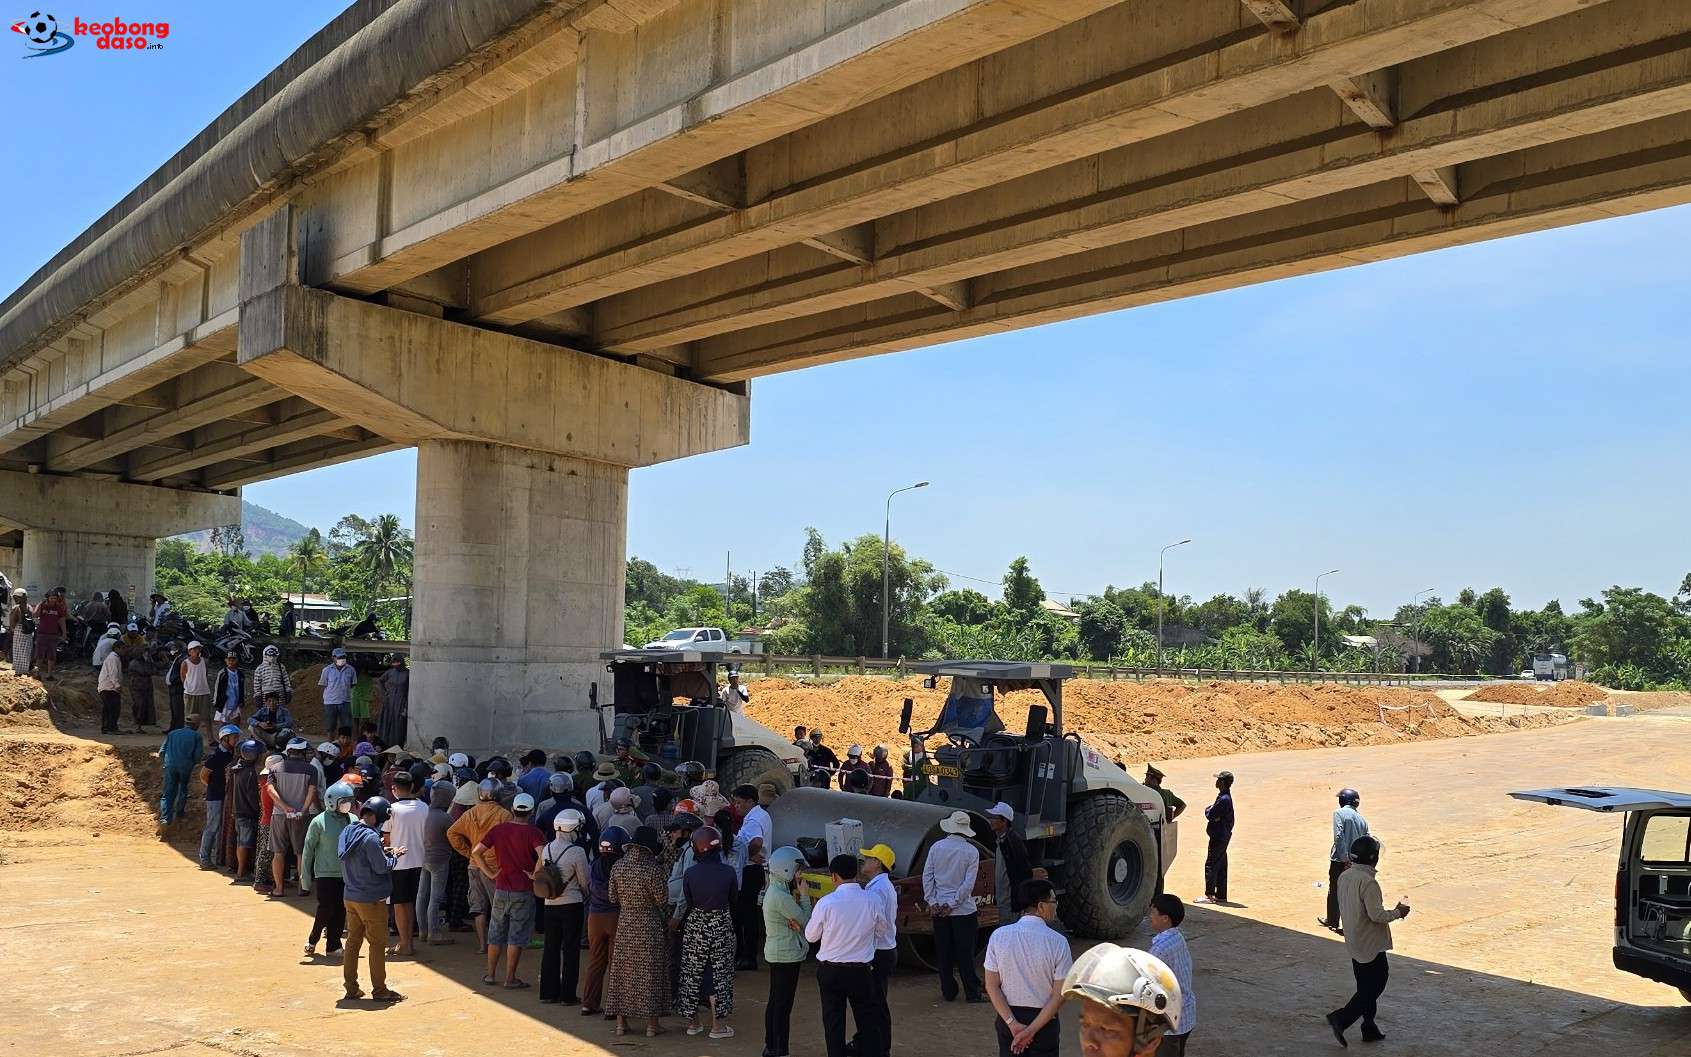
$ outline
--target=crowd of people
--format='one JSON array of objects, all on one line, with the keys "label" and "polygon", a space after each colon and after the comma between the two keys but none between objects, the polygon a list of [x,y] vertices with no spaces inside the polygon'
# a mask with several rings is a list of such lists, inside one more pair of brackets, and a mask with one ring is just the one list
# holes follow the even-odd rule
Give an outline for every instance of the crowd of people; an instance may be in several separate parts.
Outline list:
[{"label": "crowd of people", "polygon": [[[801,967],[813,963],[828,1057],[889,1057],[893,1030],[887,991],[897,956],[899,920],[893,848],[880,842],[818,866],[795,847],[773,847],[773,826],[757,787],[720,788],[696,762],[666,772],[623,741],[610,759],[588,751],[550,757],[541,750],[477,761],[438,738],[427,754],[413,756],[367,727],[355,741],[346,730],[314,747],[296,733],[280,744],[227,721],[216,727],[212,750],[203,751],[197,711],[163,739],[161,829],[178,826],[193,770],[197,766],[206,805],[199,863],[271,898],[314,897],[316,907],[303,947],[308,958],[339,958],[346,1000],[400,1001],[388,980],[388,958],[475,938],[487,987],[537,991],[538,1001],[609,1021],[613,1032],[664,1033],[666,1018],[679,1017],[687,1034],[733,1038],[736,989],[762,967],[768,989],[763,1028],[765,1057],[788,1057]],[[1195,1010],[1189,959],[1177,934],[1184,909],[1172,894],[1157,897],[1159,955],[1106,945],[1071,963],[1067,939],[1054,929],[1058,896],[1050,881],[1017,868],[1007,904],[1014,921],[995,930],[985,950],[985,980],[976,977],[975,873],[981,861],[966,811],[947,817],[921,871],[921,907],[932,916],[943,968],[939,997],[992,1005],[1003,1055],[1057,1053],[1057,1013],[1065,998],[1093,1001],[1140,1056],[1147,1039],[1179,1054]],[[524,957],[535,934],[542,936],[537,980],[525,969]],[[1014,814],[1003,804],[991,817],[1005,823]]]},{"label": "crowd of people", "polygon": [[[178,825],[196,768],[206,800],[199,863],[273,899],[314,896],[317,905],[303,949],[308,956],[340,959],[346,999],[363,999],[360,960],[369,960],[370,999],[399,1001],[387,978],[387,958],[475,937],[485,986],[528,991],[524,954],[540,935],[537,999],[656,1036],[677,1016],[690,1036],[733,1037],[736,987],[761,968],[767,974],[763,1057],[787,1057],[802,965],[812,961],[828,1057],[889,1057],[894,1027],[887,995],[898,947],[899,913],[893,848],[879,842],[821,864],[794,847],[773,847],[773,826],[757,787],[722,790],[697,762],[665,771],[624,740],[610,759],[588,751],[476,760],[437,738],[429,753],[414,756],[366,719],[314,746],[292,729],[286,675],[272,650],[251,674],[229,663],[213,677],[191,642],[179,669],[184,714],[162,743],[161,834]],[[1080,999],[1082,1041],[1088,1054],[1183,1055],[1197,1022],[1192,957],[1181,929],[1186,910],[1178,896],[1162,891],[1151,902],[1149,952],[1101,944],[1075,960],[1056,924],[1059,893],[1030,863],[1007,804],[986,812],[997,840],[992,859],[1001,926],[992,931],[977,975],[976,871],[982,862],[967,812],[946,817],[920,871],[919,909],[931,917],[941,1000],[991,1004],[1001,1057],[1057,1054],[1061,1005]],[[1387,982],[1391,922],[1409,916],[1407,904],[1385,909],[1375,874],[1381,854],[1352,789],[1344,789],[1334,815],[1324,925],[1344,938],[1357,985],[1348,1003],[1325,1016],[1338,1044],[1359,1020],[1364,1042],[1384,1039],[1375,1015]],[[899,797],[912,775],[893,772],[885,745],[835,756],[818,729],[794,731],[813,778],[860,794]],[[1232,773],[1222,771],[1206,815],[1205,903],[1227,901],[1227,850],[1236,824]],[[326,704],[350,702],[344,655],[320,677]],[[1144,776],[1173,820],[1187,809],[1153,765]],[[122,656],[119,640],[101,660]]]}]

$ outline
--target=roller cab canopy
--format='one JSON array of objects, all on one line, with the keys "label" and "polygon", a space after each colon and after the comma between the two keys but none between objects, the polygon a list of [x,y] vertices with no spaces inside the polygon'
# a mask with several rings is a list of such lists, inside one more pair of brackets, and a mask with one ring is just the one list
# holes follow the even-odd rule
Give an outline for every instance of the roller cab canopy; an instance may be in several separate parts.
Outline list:
[{"label": "roller cab canopy", "polygon": [[1554,806],[1572,807],[1602,813],[1620,813],[1677,809],[1691,809],[1691,794],[1656,790],[1620,787],[1587,786],[1511,792],[1509,796],[1521,800],[1545,803]]},{"label": "roller cab canopy", "polygon": [[927,677],[929,687],[935,685],[938,678],[951,679],[948,696],[933,731],[948,733],[966,733],[976,739],[1004,730],[1004,724],[996,712],[995,699],[1009,692],[1027,689],[1039,689],[1051,707],[1051,733],[1062,734],[1062,682],[1073,676],[1073,669],[1065,665],[986,660],[959,660],[916,664],[912,670]]}]

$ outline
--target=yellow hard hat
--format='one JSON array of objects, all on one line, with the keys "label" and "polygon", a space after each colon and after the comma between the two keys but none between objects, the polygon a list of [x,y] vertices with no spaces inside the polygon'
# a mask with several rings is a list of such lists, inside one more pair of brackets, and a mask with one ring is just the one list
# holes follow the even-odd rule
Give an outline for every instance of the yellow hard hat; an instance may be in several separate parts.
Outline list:
[{"label": "yellow hard hat", "polygon": [[880,843],[859,851],[859,858],[872,858],[880,862],[885,869],[890,872],[894,866],[896,857],[894,851],[886,844]]}]

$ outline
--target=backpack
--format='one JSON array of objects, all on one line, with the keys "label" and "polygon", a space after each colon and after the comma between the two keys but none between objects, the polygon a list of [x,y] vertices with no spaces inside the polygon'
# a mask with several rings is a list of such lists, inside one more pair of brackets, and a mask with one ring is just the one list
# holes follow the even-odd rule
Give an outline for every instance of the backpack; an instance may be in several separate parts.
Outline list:
[{"label": "backpack", "polygon": [[565,884],[562,874],[554,860],[544,857],[540,867],[533,880],[533,892],[535,896],[544,899],[558,898],[564,894]]}]

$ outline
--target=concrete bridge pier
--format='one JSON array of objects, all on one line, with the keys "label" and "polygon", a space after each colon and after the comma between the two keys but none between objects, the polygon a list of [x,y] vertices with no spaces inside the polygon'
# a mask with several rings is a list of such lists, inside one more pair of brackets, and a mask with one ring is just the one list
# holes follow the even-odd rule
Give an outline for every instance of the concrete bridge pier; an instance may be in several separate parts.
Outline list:
[{"label": "concrete bridge pier", "polygon": [[645,367],[299,285],[294,221],[286,207],[243,235],[239,362],[244,369],[393,441],[418,447],[410,736],[420,746],[443,734],[457,750],[477,753],[538,745],[561,749],[593,745],[595,719],[587,707],[589,683],[605,679],[597,654],[622,642],[628,470],[749,442],[749,396],[744,385],[708,386]]},{"label": "concrete bridge pier", "polygon": [[0,494],[7,498],[0,510],[0,524],[22,530],[20,583],[37,602],[48,589],[64,585],[74,601],[85,599],[91,591],[118,588],[134,603],[145,598],[154,588],[156,539],[240,521],[240,497],[65,476],[0,471]]}]

